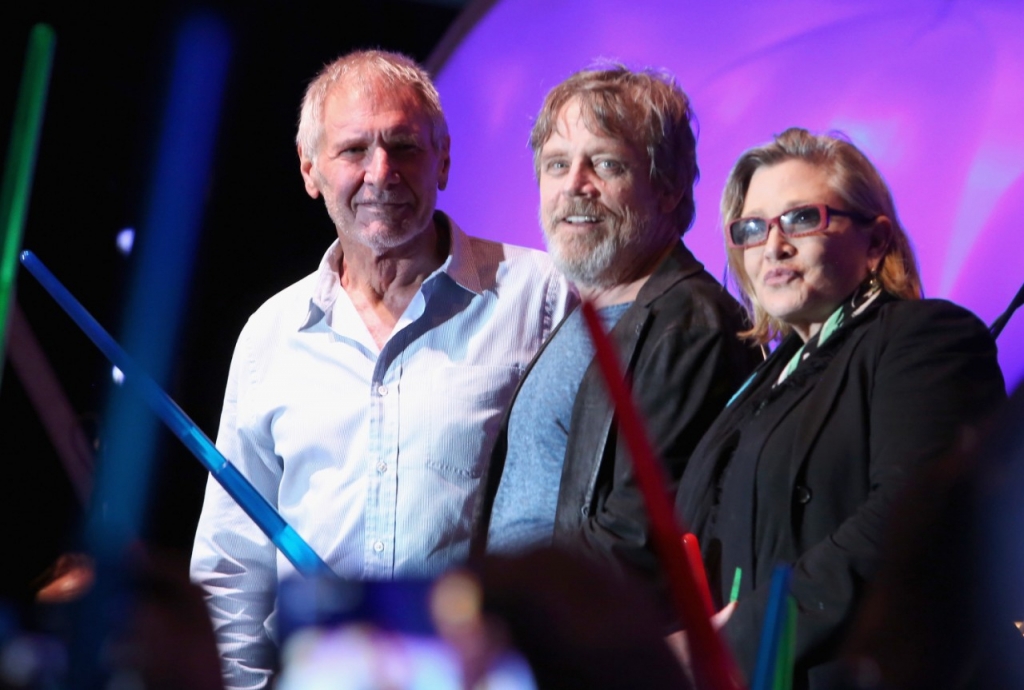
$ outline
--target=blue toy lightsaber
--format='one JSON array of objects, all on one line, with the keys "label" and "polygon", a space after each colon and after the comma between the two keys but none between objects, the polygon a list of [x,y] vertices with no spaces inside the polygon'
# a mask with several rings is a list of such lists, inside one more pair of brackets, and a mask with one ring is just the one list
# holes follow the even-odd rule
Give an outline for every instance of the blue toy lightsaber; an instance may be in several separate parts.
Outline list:
[{"label": "blue toy lightsaber", "polygon": [[101,351],[125,375],[125,380],[133,387],[156,414],[196,457],[227,492],[299,571],[304,576],[318,576],[337,577],[315,552],[231,463],[218,451],[213,443],[148,374],[135,364],[120,346],[84,308],[31,251],[23,251],[20,256],[22,264]]},{"label": "blue toy lightsaber", "polygon": [[[789,565],[781,564],[774,569],[770,584],[769,594],[755,668],[754,681],[751,686],[751,690],[776,690],[783,687],[791,687],[792,648],[795,623],[791,620],[796,614],[790,611],[789,595],[792,570]],[[779,663],[789,665],[789,669],[778,669]],[[785,652],[780,654],[780,646]]]}]

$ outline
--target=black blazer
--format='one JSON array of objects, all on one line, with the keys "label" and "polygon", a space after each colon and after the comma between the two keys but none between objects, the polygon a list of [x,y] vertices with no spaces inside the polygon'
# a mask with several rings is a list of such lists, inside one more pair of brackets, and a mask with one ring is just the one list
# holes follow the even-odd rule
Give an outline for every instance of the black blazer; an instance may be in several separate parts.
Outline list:
[{"label": "black blazer", "polygon": [[[798,604],[795,687],[824,686],[814,680],[832,671],[821,665],[835,658],[867,584],[877,569],[890,508],[908,478],[921,465],[935,461],[952,447],[962,426],[980,420],[1006,397],[992,336],[972,313],[941,300],[900,301],[891,299],[842,328],[773,392],[770,387],[801,343],[795,334],[784,341],[715,423],[696,450],[678,488],[677,511],[700,539],[714,593],[720,603],[727,598],[735,565],[745,567],[738,607],[724,629],[742,670],[750,677],[754,669],[772,571],[779,562],[793,565],[791,590]],[[719,494],[728,465],[753,467],[749,504],[719,505],[717,496],[743,496],[743,491]],[[737,562],[721,563],[717,540],[739,545]],[[725,511],[738,511],[751,519],[724,520]],[[783,491],[767,497],[755,487],[770,486]],[[755,424],[754,415],[771,415],[769,424]],[[766,449],[784,450],[776,458],[762,452]],[[764,476],[767,471],[786,472],[787,476]],[[745,458],[732,457],[739,443]]]},{"label": "black blazer", "polygon": [[[655,451],[664,462],[672,492],[695,445],[733,393],[761,359],[759,352],[742,343],[735,335],[747,325],[741,307],[680,242],[655,271],[611,332]],[[574,401],[556,511],[554,540],[557,545],[583,551],[632,572],[655,579],[659,570],[649,542],[646,514],[624,443],[619,443],[613,409],[596,360],[587,368]],[[508,416],[516,399],[514,395],[499,433],[474,520],[473,552],[480,555],[485,546],[490,514],[503,471],[507,444]],[[544,351],[542,347],[527,370],[523,381]]]}]

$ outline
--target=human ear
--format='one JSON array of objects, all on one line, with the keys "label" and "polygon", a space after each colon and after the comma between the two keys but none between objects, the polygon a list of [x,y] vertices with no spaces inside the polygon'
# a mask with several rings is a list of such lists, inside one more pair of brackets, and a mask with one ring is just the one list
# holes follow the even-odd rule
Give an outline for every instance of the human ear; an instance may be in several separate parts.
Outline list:
[{"label": "human ear", "polygon": [[873,221],[869,231],[869,243],[867,253],[869,267],[872,272],[877,271],[880,264],[889,249],[891,242],[893,230],[892,222],[885,216],[880,216]]},{"label": "human ear", "polygon": [[314,166],[314,160],[305,154],[301,145],[297,145],[297,151],[300,161],[300,172],[304,182],[304,186],[307,193],[311,198],[316,199],[320,195],[320,191],[313,168]]},{"label": "human ear", "polygon": [[439,148],[438,190],[442,191],[446,188],[448,180],[450,168],[450,139],[447,135]]},{"label": "human ear", "polygon": [[659,211],[663,214],[672,214],[681,202],[684,195],[684,190],[665,190],[659,196]]}]

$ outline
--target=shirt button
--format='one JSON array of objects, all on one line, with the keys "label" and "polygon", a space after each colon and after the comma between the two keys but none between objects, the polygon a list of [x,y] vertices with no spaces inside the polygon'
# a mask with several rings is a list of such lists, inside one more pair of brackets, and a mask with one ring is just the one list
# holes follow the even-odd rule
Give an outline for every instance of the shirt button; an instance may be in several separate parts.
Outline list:
[{"label": "shirt button", "polygon": [[382,384],[378,386],[377,391],[380,396],[386,396],[388,392],[388,387]]},{"label": "shirt button", "polygon": [[377,466],[377,468],[378,472],[383,473],[387,471],[387,464],[384,462],[380,462]]},{"label": "shirt button", "polygon": [[375,541],[373,545],[373,549],[377,552],[381,552],[384,550],[384,546],[383,542],[379,541]]},{"label": "shirt button", "polygon": [[584,505],[580,508],[580,512],[583,517],[587,517],[589,514],[589,507]]},{"label": "shirt button", "polygon": [[797,502],[801,504],[805,504],[809,503],[812,497],[812,494],[809,488],[803,485],[798,485],[794,487],[794,497]]}]

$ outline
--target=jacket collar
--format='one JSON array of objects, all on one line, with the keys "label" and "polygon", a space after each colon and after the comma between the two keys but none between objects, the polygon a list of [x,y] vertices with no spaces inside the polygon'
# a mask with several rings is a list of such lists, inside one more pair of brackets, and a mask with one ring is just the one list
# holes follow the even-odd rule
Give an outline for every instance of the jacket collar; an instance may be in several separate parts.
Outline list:
[{"label": "jacket collar", "polygon": [[672,250],[658,266],[638,292],[636,302],[647,307],[678,283],[690,277],[703,271],[704,267],[685,246],[680,239]]}]

